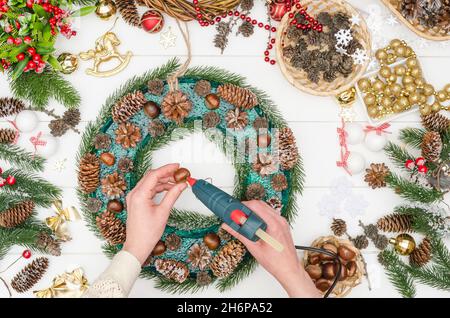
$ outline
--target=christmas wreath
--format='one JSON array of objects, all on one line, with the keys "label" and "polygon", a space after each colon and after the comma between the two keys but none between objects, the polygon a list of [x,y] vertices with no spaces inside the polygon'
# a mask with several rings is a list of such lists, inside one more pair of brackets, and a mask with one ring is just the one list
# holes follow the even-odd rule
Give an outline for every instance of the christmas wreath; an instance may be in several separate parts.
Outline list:
[{"label": "christmas wreath", "polygon": [[[173,60],[167,64],[153,71],[132,79],[108,99],[98,119],[88,127],[83,138],[79,154],[79,198],[90,227],[108,242],[104,247],[106,254],[112,256],[121,249],[126,236],[125,222],[127,214],[124,198],[151,166],[153,152],[169,143],[177,133],[179,127],[185,128],[182,138],[187,130],[194,133],[194,121],[203,120],[203,127],[233,134],[236,144],[241,142],[245,146],[243,152],[237,151],[232,157],[236,171],[234,196],[241,199],[262,199],[280,211],[291,222],[296,214],[296,197],[302,189],[303,173],[299,155],[292,132],[264,93],[246,85],[242,77],[216,68],[195,68],[187,70],[174,87],[168,77],[179,68],[177,61]],[[242,244],[220,229],[221,221],[214,216],[206,216],[193,211],[183,211],[174,209],[171,215],[163,236],[150,256],[142,272],[143,277],[156,278],[158,288],[172,292],[193,292],[216,281],[218,289],[222,291],[235,285],[255,268],[255,261]],[[267,150],[276,146],[280,159],[278,165],[274,164],[274,157]],[[251,149],[255,149],[255,160],[237,160],[239,153],[248,158],[251,154]],[[225,151],[225,140],[215,141]],[[205,136],[214,141],[209,133],[210,129],[204,129]],[[266,133],[255,135],[261,127]]]}]

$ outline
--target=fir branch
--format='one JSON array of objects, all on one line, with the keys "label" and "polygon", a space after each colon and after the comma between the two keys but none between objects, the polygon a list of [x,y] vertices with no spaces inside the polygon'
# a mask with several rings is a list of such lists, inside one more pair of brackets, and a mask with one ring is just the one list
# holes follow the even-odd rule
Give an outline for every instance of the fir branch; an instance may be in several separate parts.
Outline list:
[{"label": "fir branch", "polygon": [[409,266],[407,268],[409,274],[420,282],[429,286],[446,291],[450,291],[450,272],[444,270],[438,266],[433,265],[431,266],[425,266],[421,267]]},{"label": "fir branch", "polygon": [[438,266],[440,267],[442,272],[450,273],[450,252],[447,248],[445,243],[439,238],[434,235],[432,236],[428,236],[431,238],[433,262]]},{"label": "fir branch", "polygon": [[177,293],[179,294],[194,293],[204,288],[201,286],[199,286],[194,278],[190,278],[186,279],[183,283],[179,283],[175,281],[165,278],[166,277],[157,276],[152,272],[148,269],[144,269],[142,273],[142,277],[156,278],[155,287],[163,291],[173,294]]},{"label": "fir branch", "polygon": [[434,189],[429,189],[421,186],[417,184],[406,180],[391,172],[386,178],[386,183],[393,189],[402,197],[408,200],[417,202],[428,203],[432,203],[443,199],[443,193]]},{"label": "fir branch", "polygon": [[404,265],[399,258],[397,254],[391,250],[387,250],[382,251],[379,256],[382,260],[382,265],[386,268],[388,278],[397,290],[403,297],[407,298],[411,298],[415,297],[416,292],[413,280],[406,270]]},{"label": "fir branch", "polygon": [[45,159],[37,155],[35,156],[32,154],[15,145],[8,145],[0,144],[0,160],[8,161],[10,164],[26,170],[37,171],[43,171],[44,167]]},{"label": "fir branch", "polygon": [[400,134],[399,139],[405,143],[405,144],[417,149],[420,149],[423,137],[426,131],[425,129],[413,128],[405,128],[400,131]]},{"label": "fir branch", "polygon": [[407,150],[395,144],[396,143],[389,142],[384,149],[390,159],[400,168],[407,170],[405,166],[406,161],[409,160],[414,160],[414,156],[410,155]]},{"label": "fir branch", "polygon": [[219,291],[223,292],[233,287],[239,283],[243,279],[251,274],[255,270],[257,263],[255,259],[251,256],[247,255],[245,259],[241,262],[232,274],[226,277],[219,280],[217,284]]},{"label": "fir branch", "polygon": [[197,212],[183,210],[173,209],[172,210],[167,224],[178,229],[187,230],[191,230],[196,228],[200,229],[201,228],[207,228],[213,226],[221,225],[221,221],[214,215],[208,216],[203,215]]}]

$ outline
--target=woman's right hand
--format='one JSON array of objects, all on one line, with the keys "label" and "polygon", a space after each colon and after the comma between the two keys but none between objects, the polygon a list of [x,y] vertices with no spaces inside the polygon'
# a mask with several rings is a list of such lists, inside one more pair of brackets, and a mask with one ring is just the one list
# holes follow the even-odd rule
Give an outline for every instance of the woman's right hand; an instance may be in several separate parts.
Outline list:
[{"label": "woman's right hand", "polygon": [[319,292],[299,261],[296,249],[294,245],[290,228],[285,218],[281,216],[273,209],[265,203],[261,201],[248,201],[243,203],[250,209],[261,217],[267,224],[267,233],[274,238],[284,246],[284,250],[280,253],[266,243],[261,240],[254,242],[245,238],[225,224],[221,226],[239,240],[246,246],[248,250],[258,262],[264,268],[275,277],[287,292],[290,297],[321,297]]}]

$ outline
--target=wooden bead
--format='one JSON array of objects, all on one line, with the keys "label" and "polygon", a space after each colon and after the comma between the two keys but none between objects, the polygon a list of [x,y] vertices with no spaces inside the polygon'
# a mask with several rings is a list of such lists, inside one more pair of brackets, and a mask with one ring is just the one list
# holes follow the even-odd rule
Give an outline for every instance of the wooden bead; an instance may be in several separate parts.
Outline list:
[{"label": "wooden bead", "polygon": [[338,253],[341,258],[346,261],[350,261],[354,259],[356,255],[356,253],[350,249],[345,246],[341,245],[338,249]]},{"label": "wooden bead", "polygon": [[185,168],[179,168],[174,174],[174,178],[175,182],[179,184],[182,183],[186,182],[188,177],[192,176],[191,175],[189,170]]},{"label": "wooden bead", "polygon": [[112,154],[107,152],[100,154],[100,159],[105,165],[109,166],[113,166],[115,162],[115,156]]},{"label": "wooden bead", "polygon": [[161,111],[159,106],[154,102],[153,101],[149,101],[145,103],[143,108],[145,113],[148,117],[152,119],[157,118],[160,114]]},{"label": "wooden bead", "polygon": [[124,208],[123,204],[120,200],[114,199],[115,200],[110,200],[107,204],[107,210],[114,213],[118,213],[122,212]]},{"label": "wooden bead", "polygon": [[153,250],[151,254],[153,256],[159,256],[165,253],[166,249],[166,246],[164,242],[160,240],[156,245]]},{"label": "wooden bead", "polygon": [[262,148],[266,148],[270,145],[271,141],[271,136],[267,134],[260,134],[262,135],[258,135],[257,142],[258,147]]},{"label": "wooden bead", "polygon": [[322,270],[320,266],[318,265],[308,265],[305,269],[306,273],[307,272],[311,279],[318,279],[322,277]]},{"label": "wooden bead", "polygon": [[213,110],[218,109],[220,106],[220,99],[218,95],[212,93],[205,96],[205,104],[208,109]]},{"label": "wooden bead", "polygon": [[220,245],[220,238],[217,234],[213,233],[209,233],[205,235],[203,239],[204,244],[211,250],[216,250]]}]

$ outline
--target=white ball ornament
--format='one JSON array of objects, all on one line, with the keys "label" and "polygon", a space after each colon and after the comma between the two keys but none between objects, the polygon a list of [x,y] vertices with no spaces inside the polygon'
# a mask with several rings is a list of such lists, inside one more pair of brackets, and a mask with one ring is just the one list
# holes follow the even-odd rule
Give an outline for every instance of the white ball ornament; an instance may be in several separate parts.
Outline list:
[{"label": "white ball ornament", "polygon": [[31,132],[37,128],[39,121],[38,117],[34,111],[29,110],[25,110],[23,111],[22,111],[16,116],[15,121],[16,125],[20,132],[22,132],[26,133]]},{"label": "white ball ornament", "polygon": [[347,123],[345,127],[345,130],[347,134],[347,140],[348,144],[353,145],[359,144],[363,142],[365,134],[363,128],[359,123],[351,122],[352,123]]},{"label": "white ball ornament", "polygon": [[378,152],[382,150],[386,145],[388,141],[386,134],[383,133],[380,135],[373,131],[371,131],[367,133],[365,140],[365,144],[368,149],[373,152]]},{"label": "white ball ornament", "polygon": [[49,158],[56,153],[59,147],[59,143],[57,139],[51,135],[49,134],[44,134],[39,137],[39,140],[44,142],[47,144],[40,146],[42,145],[38,145],[36,153],[41,156],[45,158]]},{"label": "white ball ornament", "polygon": [[364,157],[360,154],[356,152],[351,152],[347,160],[347,167],[349,171],[350,171],[352,175],[356,175],[360,173],[365,169],[366,163]]}]

